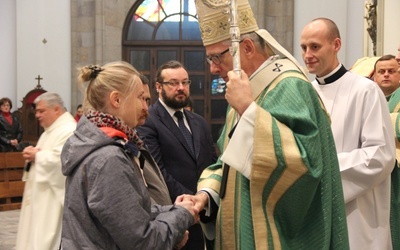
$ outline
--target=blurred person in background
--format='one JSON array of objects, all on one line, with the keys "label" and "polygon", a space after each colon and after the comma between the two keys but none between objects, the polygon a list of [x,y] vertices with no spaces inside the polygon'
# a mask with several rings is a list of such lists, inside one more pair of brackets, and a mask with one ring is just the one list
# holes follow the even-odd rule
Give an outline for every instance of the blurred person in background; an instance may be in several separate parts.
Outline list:
[{"label": "blurred person in background", "polygon": [[6,97],[0,99],[0,107],[1,111],[0,116],[0,152],[14,152],[23,151],[19,144],[21,141],[23,135],[23,131],[21,123],[18,117],[10,112],[12,108],[12,103],[10,99]]},{"label": "blurred person in background", "polygon": [[76,122],[71,114],[66,111],[63,101],[59,95],[55,93],[47,92],[40,95],[34,100],[36,116],[40,125],[44,130],[39,139],[36,146],[28,146],[23,150],[22,155],[27,163],[25,169],[23,178],[25,184],[18,230],[16,250],[52,250],[56,249],[60,246],[62,213],[64,206],[65,184],[66,179],[61,170],[61,161],[60,156],[62,148],[67,139],[71,136],[76,127]]}]

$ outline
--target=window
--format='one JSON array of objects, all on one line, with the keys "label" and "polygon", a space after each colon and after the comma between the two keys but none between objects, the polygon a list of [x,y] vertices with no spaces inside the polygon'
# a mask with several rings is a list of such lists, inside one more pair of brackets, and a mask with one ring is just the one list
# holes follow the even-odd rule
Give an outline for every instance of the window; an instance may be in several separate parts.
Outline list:
[{"label": "window", "polygon": [[139,40],[143,41],[148,40],[181,40],[185,41],[192,40],[201,40],[196,13],[194,0],[144,0],[137,8],[135,13],[131,18],[127,36],[127,40],[131,40],[135,41]]},{"label": "window", "polygon": [[195,0],[144,0],[142,1],[137,1],[132,7],[126,19],[123,31],[123,60],[130,62],[134,67],[149,78],[152,103],[156,101],[158,96],[155,90],[155,74],[158,67],[169,60],[177,60],[181,62],[187,70],[192,83],[190,89],[194,107],[194,111],[205,118],[211,126],[214,142],[218,139],[221,128],[225,121],[225,116],[227,103],[224,98],[225,90],[225,82],[217,76],[212,76],[209,70],[209,66],[205,58],[205,50],[201,38],[195,7]]}]

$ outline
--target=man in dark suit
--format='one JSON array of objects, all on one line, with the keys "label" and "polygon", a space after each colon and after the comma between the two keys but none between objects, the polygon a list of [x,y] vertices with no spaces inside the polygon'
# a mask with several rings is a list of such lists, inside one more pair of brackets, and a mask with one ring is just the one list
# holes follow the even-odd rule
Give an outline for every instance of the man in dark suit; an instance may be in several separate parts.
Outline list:
[{"label": "man in dark suit", "polygon": [[[176,61],[169,61],[163,65],[157,70],[156,77],[156,89],[159,95],[159,99],[149,109],[150,116],[146,121],[144,125],[137,128],[139,134],[145,142],[154,158],[157,162],[166,181],[172,201],[178,196],[182,194],[196,194],[197,182],[203,170],[216,161],[216,155],[209,125],[204,118],[197,114],[184,109],[187,105],[190,94],[190,82],[188,74],[183,65]],[[198,249],[204,250],[203,237],[200,225],[197,224],[189,228],[189,239],[184,249]],[[175,113],[180,111],[180,115]]]}]

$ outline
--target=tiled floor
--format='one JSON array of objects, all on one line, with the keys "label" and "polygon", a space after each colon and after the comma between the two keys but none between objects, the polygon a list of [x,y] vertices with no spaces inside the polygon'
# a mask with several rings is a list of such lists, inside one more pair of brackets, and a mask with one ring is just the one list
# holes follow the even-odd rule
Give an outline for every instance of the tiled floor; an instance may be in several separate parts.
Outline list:
[{"label": "tiled floor", "polygon": [[0,250],[14,250],[15,248],[16,237],[20,212],[20,210],[12,210],[8,211],[0,211]]}]

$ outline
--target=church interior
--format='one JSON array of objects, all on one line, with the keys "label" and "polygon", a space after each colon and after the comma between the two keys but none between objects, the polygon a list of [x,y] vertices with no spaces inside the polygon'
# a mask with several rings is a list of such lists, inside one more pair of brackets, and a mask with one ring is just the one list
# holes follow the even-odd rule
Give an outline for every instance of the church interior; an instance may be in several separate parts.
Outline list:
[{"label": "church interior", "polygon": [[[10,98],[14,104],[12,111],[18,113],[23,124],[24,132],[24,140],[34,143],[43,131],[35,120],[33,104],[34,98],[46,91],[58,93],[64,101],[67,110],[73,113],[78,105],[83,102],[83,94],[77,86],[78,68],[87,65],[102,65],[108,62],[123,60],[128,62],[149,78],[153,101],[155,100],[154,77],[157,67],[170,59],[178,60],[184,63],[192,80],[191,95],[195,104],[195,110],[207,120],[212,128],[213,137],[217,138],[224,121],[227,103],[224,98],[223,79],[211,74],[205,59],[205,52],[201,39],[193,0],[58,0],[0,0],[0,31],[2,39],[0,44],[1,96]],[[339,57],[342,63],[349,69],[361,58],[381,56],[387,54],[396,54],[400,41],[399,21],[400,0],[301,0],[249,0],[260,28],[265,28],[300,62],[302,62],[299,41],[302,27],[316,17],[326,17],[335,21],[341,33],[343,44]],[[0,152],[0,250],[14,249],[19,207],[23,190],[23,185],[20,178],[24,163],[21,157]]]}]

